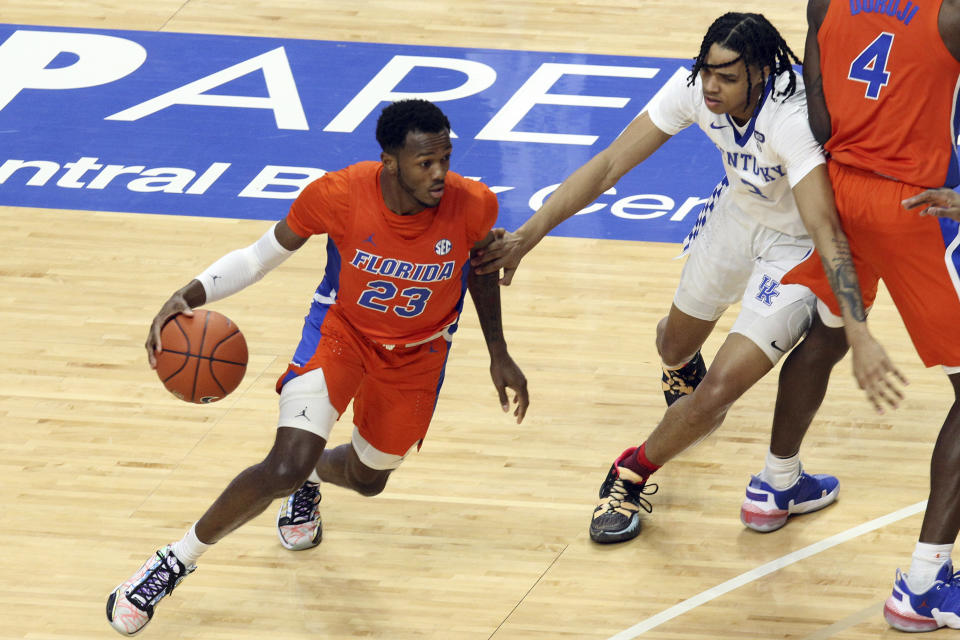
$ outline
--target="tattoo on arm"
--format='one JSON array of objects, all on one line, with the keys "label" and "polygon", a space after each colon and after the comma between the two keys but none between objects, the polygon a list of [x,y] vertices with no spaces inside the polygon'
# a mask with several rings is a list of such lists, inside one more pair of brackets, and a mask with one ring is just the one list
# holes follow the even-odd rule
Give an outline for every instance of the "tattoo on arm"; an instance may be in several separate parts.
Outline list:
[{"label": "tattoo on arm", "polygon": [[855,321],[861,322],[865,321],[866,317],[860,289],[849,246],[845,238],[834,238],[834,245],[836,250],[834,258],[829,262],[824,257],[823,264],[830,286],[842,308],[847,307]]}]

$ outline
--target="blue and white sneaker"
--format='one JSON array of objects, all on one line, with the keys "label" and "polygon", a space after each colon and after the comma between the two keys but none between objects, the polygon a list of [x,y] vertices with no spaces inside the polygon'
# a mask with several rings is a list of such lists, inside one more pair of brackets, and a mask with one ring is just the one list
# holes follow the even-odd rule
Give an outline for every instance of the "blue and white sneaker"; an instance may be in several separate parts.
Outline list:
[{"label": "blue and white sneaker", "polygon": [[778,491],[757,476],[753,475],[746,489],[746,496],[741,508],[740,518],[745,526],[759,532],[770,532],[783,527],[791,514],[804,514],[824,508],[836,500],[839,489],[839,482],[836,477],[824,474],[812,475],[802,471],[795,485],[785,490]]},{"label": "blue and white sneaker", "polygon": [[893,628],[908,632],[921,632],[932,631],[944,626],[954,629],[960,629],[960,572],[954,575],[952,563],[948,561],[941,568],[933,585],[925,592],[915,595],[907,585],[906,575],[897,570],[892,594],[886,601],[884,608],[884,617]]}]

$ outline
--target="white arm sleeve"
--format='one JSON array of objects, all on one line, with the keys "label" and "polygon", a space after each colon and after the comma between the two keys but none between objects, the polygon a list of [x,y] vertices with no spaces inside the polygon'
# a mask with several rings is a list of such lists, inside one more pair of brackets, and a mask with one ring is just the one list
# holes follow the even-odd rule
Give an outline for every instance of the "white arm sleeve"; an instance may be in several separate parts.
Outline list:
[{"label": "white arm sleeve", "polygon": [[225,298],[260,280],[264,275],[287,259],[294,252],[284,248],[275,237],[275,224],[258,240],[248,247],[230,252],[218,260],[195,278],[200,281],[205,291],[207,303]]}]

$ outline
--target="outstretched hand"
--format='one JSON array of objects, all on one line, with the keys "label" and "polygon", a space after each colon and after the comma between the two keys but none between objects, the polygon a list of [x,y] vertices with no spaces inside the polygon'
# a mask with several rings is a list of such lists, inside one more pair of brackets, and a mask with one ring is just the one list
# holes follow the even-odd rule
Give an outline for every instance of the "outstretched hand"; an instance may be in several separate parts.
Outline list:
[{"label": "outstretched hand", "polygon": [[157,365],[156,354],[162,352],[161,335],[162,328],[170,319],[179,314],[193,317],[193,311],[186,301],[182,293],[178,291],[167,300],[152,321],[145,344],[149,364],[152,369],[156,369]]},{"label": "outstretched hand", "polygon": [[883,348],[875,339],[869,337],[852,349],[852,355],[854,374],[859,387],[866,392],[868,400],[879,414],[884,414],[884,407],[896,409],[903,397],[900,387],[908,384],[906,377],[895,367]]},{"label": "outstretched hand", "polygon": [[476,249],[471,258],[471,266],[477,273],[482,275],[496,273],[502,268],[504,274],[499,280],[500,285],[507,286],[511,284],[513,276],[521,260],[527,251],[523,246],[519,235],[501,228],[496,228],[491,231],[493,240],[483,248]]},{"label": "outstretched hand", "polygon": [[491,360],[490,371],[492,380],[497,390],[503,411],[508,413],[510,406],[506,389],[509,388],[515,392],[513,402],[516,406],[513,413],[518,424],[522,422],[529,404],[529,398],[526,378],[520,369],[509,355]]},{"label": "outstretched hand", "polygon": [[944,217],[960,221],[960,194],[951,189],[945,188],[930,189],[901,202],[904,207],[910,209],[926,205],[923,209],[919,211],[920,215]]}]

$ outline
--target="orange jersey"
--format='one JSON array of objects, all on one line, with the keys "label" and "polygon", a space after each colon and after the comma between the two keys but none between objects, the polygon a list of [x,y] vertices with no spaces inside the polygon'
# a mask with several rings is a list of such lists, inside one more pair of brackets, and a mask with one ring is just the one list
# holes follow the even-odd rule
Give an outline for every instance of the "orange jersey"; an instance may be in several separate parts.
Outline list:
[{"label": "orange jersey", "polygon": [[[883,280],[925,365],[960,366],[960,241],[957,222],[946,218],[922,217],[904,211],[901,201],[920,192],[922,188],[882,177],[875,173],[830,161],[829,170],[844,228],[847,235],[865,307],[871,307],[876,297],[879,281]],[[835,316],[842,316],[841,309],[826,277],[819,254],[815,253],[780,280],[784,284],[802,284],[809,287]]]},{"label": "orange jersey", "polygon": [[441,332],[458,321],[466,285],[466,265],[471,248],[489,232],[497,218],[497,198],[485,185],[448,171],[440,205],[403,217],[389,210],[383,199],[380,184],[381,162],[361,162],[339,171],[328,173],[308,185],[294,202],[285,222],[301,237],[324,233],[328,234],[327,261],[324,278],[315,295],[315,301],[334,307],[361,334],[384,345],[418,342]]},{"label": "orange jersey", "polygon": [[818,34],[824,94],[832,123],[832,135],[825,147],[835,161],[911,184],[926,187],[956,186],[960,181],[956,148],[958,123],[957,98],[960,87],[960,64],[946,48],[938,30],[938,16],[942,0],[832,0]]}]

